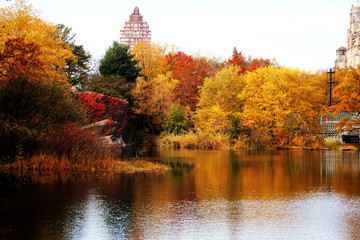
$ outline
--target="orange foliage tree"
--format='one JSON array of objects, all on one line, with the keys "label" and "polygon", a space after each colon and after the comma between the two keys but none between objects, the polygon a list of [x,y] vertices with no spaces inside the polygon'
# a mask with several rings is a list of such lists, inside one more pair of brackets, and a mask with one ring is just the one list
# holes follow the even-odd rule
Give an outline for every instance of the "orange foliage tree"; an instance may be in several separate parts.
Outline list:
[{"label": "orange foliage tree", "polygon": [[39,56],[41,53],[39,45],[32,43],[26,43],[24,38],[19,38],[9,39],[6,41],[2,50],[0,53],[0,82],[4,83],[4,80],[8,80],[13,81],[17,79],[25,79],[30,82],[35,82],[39,80],[40,76],[41,70],[43,70],[43,63],[39,60]]},{"label": "orange foliage tree", "polygon": [[172,78],[179,81],[175,87],[174,92],[176,98],[182,106],[190,108],[190,110],[194,111],[199,98],[199,88],[203,83],[205,78],[210,77],[214,75],[217,70],[210,66],[205,58],[194,60],[193,57],[182,52],[178,52],[177,54],[168,54],[168,61],[172,71]]},{"label": "orange foliage tree", "polygon": [[349,116],[342,119],[339,122],[336,126],[338,134],[341,131],[346,131],[359,130],[360,121],[359,117],[360,109],[360,66],[356,68],[352,68],[348,70],[344,69],[337,70],[337,82],[341,82],[335,87],[333,96],[336,104],[331,107],[335,113],[346,112],[356,114],[353,116]]},{"label": "orange foliage tree", "polygon": [[239,74],[244,74],[248,72],[252,72],[259,68],[271,66],[271,62],[269,59],[257,58],[253,59],[249,56],[247,60],[245,56],[244,56],[242,52],[238,52],[236,47],[234,47],[232,57],[226,61],[225,62],[225,66],[227,67],[231,65],[236,66],[240,68]]},{"label": "orange foliage tree", "polygon": [[[23,57],[29,59],[31,57],[42,63],[43,67],[40,74],[48,79],[53,79],[65,85],[68,85],[68,81],[64,71],[66,64],[65,59],[71,59],[74,57],[67,43],[64,42],[59,36],[56,26],[48,23],[39,18],[38,13],[26,0],[16,0],[13,5],[0,9],[0,26],[1,30],[0,35],[0,46],[8,45],[7,47],[9,51],[11,47],[16,48],[23,53],[28,53]],[[4,67],[11,65],[12,58],[8,58],[8,60],[2,60],[8,63],[5,65],[0,65],[0,72],[5,72]],[[33,56],[30,56],[31,48],[33,48]],[[19,59],[19,53],[16,53],[18,61]],[[35,68],[32,68],[32,73],[35,73]],[[19,45],[26,44],[26,46],[22,47]],[[23,48],[28,48],[27,51]]]}]

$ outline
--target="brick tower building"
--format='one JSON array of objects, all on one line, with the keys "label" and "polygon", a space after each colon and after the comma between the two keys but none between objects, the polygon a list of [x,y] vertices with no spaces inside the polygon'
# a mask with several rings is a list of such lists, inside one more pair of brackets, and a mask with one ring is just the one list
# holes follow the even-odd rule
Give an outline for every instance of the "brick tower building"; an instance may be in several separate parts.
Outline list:
[{"label": "brick tower building", "polygon": [[147,22],[143,21],[143,17],[140,13],[138,7],[135,7],[134,11],[129,17],[129,21],[126,21],[125,24],[124,29],[120,31],[121,33],[120,43],[125,44],[129,45],[129,50],[131,51],[136,44],[141,41],[151,42],[151,31]]}]

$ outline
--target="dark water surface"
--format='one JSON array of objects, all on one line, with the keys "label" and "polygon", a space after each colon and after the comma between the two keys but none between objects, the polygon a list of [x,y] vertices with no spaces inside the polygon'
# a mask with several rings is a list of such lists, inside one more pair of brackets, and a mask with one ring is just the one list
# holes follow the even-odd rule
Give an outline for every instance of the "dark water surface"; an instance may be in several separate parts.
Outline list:
[{"label": "dark water surface", "polygon": [[47,178],[17,180],[10,176],[0,175],[0,239],[360,239],[360,158],[358,152],[302,151],[278,151],[256,152],[231,151],[169,150],[159,150],[153,153],[154,159],[163,161],[174,167],[173,171],[162,175],[108,176],[94,178],[87,176]]}]

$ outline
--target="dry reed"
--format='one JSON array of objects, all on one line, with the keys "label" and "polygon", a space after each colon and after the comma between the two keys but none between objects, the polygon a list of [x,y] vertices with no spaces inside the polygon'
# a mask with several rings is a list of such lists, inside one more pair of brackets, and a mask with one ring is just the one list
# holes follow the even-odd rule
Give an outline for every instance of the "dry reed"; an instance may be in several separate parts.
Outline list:
[{"label": "dry reed", "polygon": [[94,161],[87,159],[83,159],[73,162],[66,157],[59,158],[53,155],[41,154],[31,157],[31,158],[0,166],[0,171],[25,172],[29,173],[36,172],[51,172],[55,173],[60,172],[100,172],[123,173],[163,173],[169,170],[170,168],[162,164],[156,163],[150,161],[144,160],[123,161],[123,160],[107,157]]}]

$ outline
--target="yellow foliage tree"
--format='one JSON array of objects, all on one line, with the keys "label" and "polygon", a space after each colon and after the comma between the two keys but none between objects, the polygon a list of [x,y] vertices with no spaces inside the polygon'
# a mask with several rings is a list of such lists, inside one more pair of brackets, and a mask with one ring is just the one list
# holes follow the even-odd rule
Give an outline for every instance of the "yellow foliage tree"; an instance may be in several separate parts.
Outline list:
[{"label": "yellow foliage tree", "polygon": [[169,72],[166,74],[160,74],[156,77],[151,79],[151,81],[146,81],[143,77],[138,77],[136,86],[133,92],[137,100],[138,110],[139,113],[149,116],[154,124],[161,125],[168,114],[169,110],[171,106],[175,101],[175,97],[172,90],[176,87],[177,81],[171,78],[171,73]]},{"label": "yellow foliage tree", "polygon": [[353,116],[343,117],[336,126],[338,133],[342,131],[350,131],[359,129],[360,121],[359,117],[360,111],[360,65],[356,68],[346,69],[341,69],[336,71],[336,76],[337,82],[341,82],[334,88],[334,94],[335,104],[330,108],[336,113],[346,112],[356,114]]},{"label": "yellow foliage tree", "polygon": [[206,108],[200,109],[197,110],[195,115],[194,116],[194,123],[196,127],[196,128],[200,129],[205,132],[208,132],[214,134],[226,134],[229,128],[230,124],[229,119],[230,121],[230,118],[228,112],[223,111],[223,110],[220,106],[216,104],[217,105],[210,106]]},{"label": "yellow foliage tree", "polygon": [[246,83],[242,77],[238,75],[239,68],[237,67],[231,66],[227,68],[223,68],[219,73],[217,73],[214,77],[206,78],[203,85],[200,90],[200,97],[198,105],[200,109],[217,105],[224,111],[229,112],[239,112],[243,104],[243,103],[237,96],[245,87]]},{"label": "yellow foliage tree", "polygon": [[142,68],[141,73],[142,76],[137,78],[136,82],[136,86],[133,92],[136,99],[136,104],[139,113],[146,115],[150,118],[151,123],[160,126],[168,114],[170,107],[175,101],[173,90],[178,81],[172,79],[170,70],[166,57],[166,47],[156,44],[151,44],[142,41],[137,44],[132,51],[135,60],[139,61],[138,65]]},{"label": "yellow foliage tree", "polygon": [[[0,9],[0,46],[5,46],[6,42],[12,39],[22,39],[29,44],[35,44],[39,46],[40,54],[37,54],[37,60],[43,64],[42,75],[48,79],[53,79],[66,85],[68,84],[67,77],[63,74],[63,70],[66,64],[64,59],[70,59],[74,57],[70,49],[65,42],[58,37],[58,32],[55,26],[40,19],[38,11],[33,8],[32,5],[28,4],[26,0],[15,0],[15,3],[11,6]],[[2,72],[7,71],[1,65],[0,70]],[[11,61],[11,58],[3,60]]]},{"label": "yellow foliage tree", "polygon": [[147,42],[142,41],[135,45],[131,53],[135,55],[134,59],[140,62],[137,64],[142,68],[141,73],[145,80],[149,81],[154,78],[161,74],[165,74],[169,69],[166,58],[165,53],[166,55],[166,47],[153,43],[151,44]]},{"label": "yellow foliage tree", "polygon": [[235,115],[242,111],[244,101],[238,97],[245,87],[246,83],[243,77],[238,73],[240,69],[234,66],[227,67],[229,68],[224,68],[218,73],[214,77],[206,78],[203,85],[200,90],[200,97],[197,110],[196,110],[194,118],[194,123],[197,128],[214,133],[218,132],[225,133],[230,126],[229,120],[231,115]]},{"label": "yellow foliage tree", "polygon": [[319,118],[324,111],[325,102],[318,78],[306,72],[295,69],[269,67],[267,68],[261,68],[244,76],[247,83],[243,92],[239,94],[239,98],[245,103],[243,110],[240,115],[242,124],[249,129],[263,129],[274,135],[282,131],[286,131],[289,135],[296,132],[310,134],[316,134],[320,127]]}]

